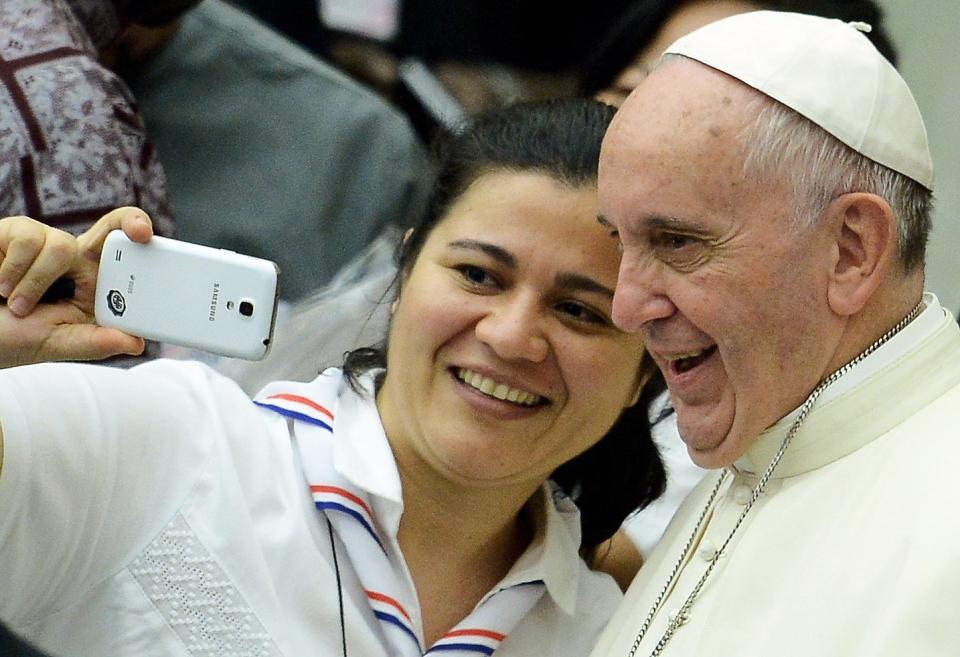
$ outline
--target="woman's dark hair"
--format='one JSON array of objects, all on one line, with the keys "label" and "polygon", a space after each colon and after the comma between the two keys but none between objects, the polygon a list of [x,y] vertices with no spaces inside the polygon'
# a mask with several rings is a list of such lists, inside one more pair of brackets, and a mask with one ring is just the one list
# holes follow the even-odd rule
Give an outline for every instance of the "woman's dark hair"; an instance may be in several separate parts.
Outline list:
[{"label": "woman's dark hair", "polygon": [[[615,111],[612,107],[588,99],[569,98],[512,105],[480,114],[458,130],[440,134],[434,144],[436,179],[425,214],[398,251],[399,279],[410,271],[432,229],[442,221],[451,205],[478,179],[488,173],[506,171],[542,173],[572,188],[595,185],[602,138]],[[648,411],[651,399],[665,388],[652,362],[646,354],[638,368],[638,380],[652,374],[655,380],[646,385],[637,404],[625,410],[600,442],[556,470],[551,478],[577,502],[581,512],[582,548],[588,551],[612,536],[630,513],[647,505],[664,492],[666,481],[665,469],[652,439]],[[342,370],[356,389],[359,375],[372,369],[386,368],[385,348],[364,348],[348,353]]]},{"label": "woman's dark hair", "polygon": [[436,164],[436,178],[424,215],[412,234],[402,245],[398,255],[398,264],[402,273],[408,273],[427,238],[449,209],[478,178],[495,171],[530,171],[544,174],[570,187],[595,185],[602,138],[616,109],[594,101],[575,98],[566,98],[547,101],[520,103],[482,113],[455,130],[439,134],[433,144],[433,153]]},{"label": "woman's dark hair", "polygon": [[[655,37],[667,20],[689,0],[637,0],[631,4],[603,37],[595,51],[584,60],[580,75],[580,92],[591,97],[611,85],[617,77]],[[860,21],[870,23],[873,29],[866,35],[883,55],[896,67],[897,53],[891,39],[882,26],[883,13],[875,0],[746,0],[759,9],[803,13],[850,21]]]}]

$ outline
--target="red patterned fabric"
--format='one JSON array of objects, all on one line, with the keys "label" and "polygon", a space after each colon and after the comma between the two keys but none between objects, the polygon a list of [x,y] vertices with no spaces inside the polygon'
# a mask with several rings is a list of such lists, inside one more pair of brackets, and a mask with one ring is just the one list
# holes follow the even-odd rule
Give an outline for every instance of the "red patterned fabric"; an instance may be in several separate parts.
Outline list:
[{"label": "red patterned fabric", "polygon": [[0,5],[0,216],[23,214],[71,232],[80,232],[110,209],[124,205],[142,206],[152,217],[158,234],[173,234],[173,219],[164,173],[138,113],[133,98],[123,82],[97,62],[95,43],[77,16],[97,27],[96,40],[101,45],[115,36],[110,29],[118,29],[111,2],[73,0],[77,14],[62,0],[1,0]]}]

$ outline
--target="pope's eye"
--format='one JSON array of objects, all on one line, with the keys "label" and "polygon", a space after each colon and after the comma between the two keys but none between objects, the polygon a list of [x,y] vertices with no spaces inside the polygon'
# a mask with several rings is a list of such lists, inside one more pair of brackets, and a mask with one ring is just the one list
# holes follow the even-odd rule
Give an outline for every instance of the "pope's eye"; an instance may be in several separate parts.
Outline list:
[{"label": "pope's eye", "polygon": [[665,246],[672,249],[680,249],[691,244],[694,240],[688,236],[671,233],[666,233],[661,238],[661,243]]},{"label": "pope's eye", "polygon": [[680,232],[664,231],[653,232],[651,238],[650,245],[657,258],[672,267],[684,271],[690,271],[703,263],[710,255],[713,242],[706,237],[696,234],[688,234]]}]

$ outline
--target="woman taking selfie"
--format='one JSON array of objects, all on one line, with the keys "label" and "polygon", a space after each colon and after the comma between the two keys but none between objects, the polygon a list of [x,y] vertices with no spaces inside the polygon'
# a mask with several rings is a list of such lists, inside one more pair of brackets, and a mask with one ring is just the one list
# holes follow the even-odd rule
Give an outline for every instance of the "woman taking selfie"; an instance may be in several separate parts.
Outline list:
[{"label": "woman taking selfie", "polygon": [[[233,382],[194,362],[156,361],[127,370],[71,364],[30,365],[0,371],[0,591],[0,619],[44,649],[67,655],[478,655],[586,655],[621,596],[613,580],[582,561],[615,532],[626,515],[661,494],[665,474],[649,435],[646,382],[654,372],[639,338],[614,328],[609,316],[619,262],[618,239],[597,221],[595,180],[600,141],[614,110],[590,101],[570,100],[510,108],[480,117],[438,146],[438,178],[429,211],[400,247],[398,285],[385,349],[360,349],[310,383],[272,382],[251,402]],[[68,357],[86,358],[139,349],[139,339],[89,325],[99,246],[109,229],[120,227],[136,242],[150,239],[142,211],[126,208],[110,213],[78,241],[22,217],[0,221],[0,288],[27,299],[26,314],[0,310],[0,364],[9,365]],[[64,273],[77,281],[74,300],[32,308],[42,289]]]}]

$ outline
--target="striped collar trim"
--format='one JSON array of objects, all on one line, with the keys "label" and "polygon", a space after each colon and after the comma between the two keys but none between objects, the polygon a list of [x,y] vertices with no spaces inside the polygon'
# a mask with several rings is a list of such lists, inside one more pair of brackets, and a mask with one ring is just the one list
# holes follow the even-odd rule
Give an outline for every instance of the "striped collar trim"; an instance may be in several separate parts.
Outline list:
[{"label": "striped collar trim", "polygon": [[451,631],[442,637],[427,651],[427,655],[439,654],[449,651],[455,651],[470,652],[483,655],[490,655],[494,653],[507,636],[503,634],[485,629],[466,628]]},{"label": "striped collar trim", "polygon": [[333,433],[334,414],[326,407],[307,396],[290,392],[278,392],[255,398],[254,403],[261,407],[269,409],[296,420],[300,420],[322,428]]}]

